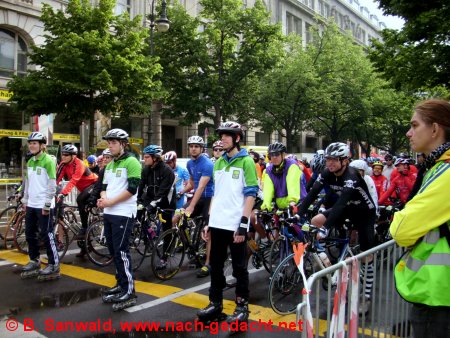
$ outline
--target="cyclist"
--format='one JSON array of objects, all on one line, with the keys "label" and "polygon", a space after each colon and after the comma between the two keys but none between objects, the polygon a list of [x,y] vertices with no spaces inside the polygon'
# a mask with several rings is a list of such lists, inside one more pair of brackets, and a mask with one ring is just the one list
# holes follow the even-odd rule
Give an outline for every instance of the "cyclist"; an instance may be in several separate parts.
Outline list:
[{"label": "cyclist", "polygon": [[237,280],[236,287],[236,307],[233,315],[228,317],[227,322],[246,322],[248,318],[249,280],[247,266],[247,254],[246,239],[250,215],[258,189],[258,184],[255,166],[253,161],[245,149],[240,149],[239,143],[243,136],[243,131],[239,123],[229,121],[222,123],[216,131],[220,135],[225,153],[214,165],[214,177],[215,189],[211,209],[209,224],[204,230],[202,236],[211,242],[211,285],[209,291],[210,304],[198,312],[199,319],[203,321],[213,320],[221,315],[223,307],[223,289],[226,284],[223,269],[229,247],[232,259],[233,275]]},{"label": "cyclist", "polygon": [[96,182],[88,200],[87,203],[88,208],[91,208],[96,206],[97,205],[97,201],[100,197],[100,193],[101,193],[104,176],[105,169],[107,165],[111,162],[113,158],[110,150],[109,149],[105,149],[102,153],[103,159],[102,163],[103,167],[101,168],[99,173],[97,182]]},{"label": "cyclist", "polygon": [[216,160],[220,158],[223,154],[222,142],[219,140],[214,142],[212,147],[213,151],[213,156],[211,159],[211,160],[214,164]]},{"label": "cyclist", "polygon": [[381,197],[387,189],[388,184],[388,180],[383,174],[382,176],[383,168],[384,166],[382,162],[376,161],[378,162],[374,162],[372,167],[373,171],[373,175],[371,177],[374,181],[378,197]]},{"label": "cyclist", "polygon": [[99,167],[97,161],[97,157],[94,155],[90,155],[87,157],[88,167],[93,173],[94,173],[98,175],[99,171]]},{"label": "cyclist", "polygon": [[[183,207],[187,215],[194,217],[199,215],[203,216],[204,224],[208,224],[208,217],[210,204],[214,191],[213,181],[211,179],[214,165],[209,159],[202,155],[204,147],[204,141],[202,137],[198,136],[190,136],[187,141],[189,148],[190,159],[187,164],[187,169],[190,175],[190,179],[184,188],[180,191],[181,195],[194,189],[194,194],[191,200],[186,203]],[[210,243],[207,243],[207,255],[205,264],[197,273],[197,277],[204,277],[208,276],[210,272],[209,259]],[[179,223],[180,215],[175,215],[173,219],[173,224]]]},{"label": "cyclist", "polygon": [[[27,163],[27,171],[25,179],[24,191],[24,195],[22,200],[23,208],[26,212],[25,219],[25,232],[28,245],[30,262],[22,268],[22,277],[25,278],[38,275],[38,278],[47,279],[56,278],[60,276],[59,260],[53,232],[53,218],[54,198],[56,190],[56,165],[47,153],[45,152],[47,139],[41,132],[32,132],[28,137],[27,141],[29,150],[33,155]],[[46,268],[40,270],[40,263],[39,259],[40,255],[37,234],[39,234],[45,245],[49,263]]]},{"label": "cyclist", "polygon": [[[268,146],[268,156],[271,162],[267,167],[264,177],[263,188],[263,202],[261,206],[261,210],[272,211],[272,202],[275,198],[275,203],[277,208],[284,209],[296,206],[300,199],[301,181],[301,177],[302,173],[296,161],[286,157],[286,149],[285,145],[279,142],[275,142]],[[254,222],[252,225],[261,237],[261,245],[264,249],[268,244],[268,240],[265,232],[261,225]],[[254,219],[254,214],[251,218]]]},{"label": "cyclist", "polygon": [[390,185],[391,175],[395,168],[394,163],[394,159],[392,155],[390,154],[386,154],[384,158],[385,162],[385,164],[383,168],[382,175],[386,177],[388,181],[388,186]]},{"label": "cyclist", "polygon": [[251,149],[250,149],[248,153],[252,158],[254,160],[257,173],[258,179],[261,180],[262,178],[262,172],[261,167],[259,163],[260,159],[260,154],[255,151]]},{"label": "cyclist", "polygon": [[[78,235],[78,239],[83,239],[86,233],[88,222],[87,202],[97,181],[98,177],[87,167],[85,165],[82,160],[77,157],[78,150],[77,147],[71,144],[63,145],[62,152],[62,158],[57,170],[57,178],[56,183],[59,184],[63,179],[68,181],[67,185],[62,189],[58,196],[58,202],[62,202],[63,198],[69,194],[75,186],[78,189],[79,193],[77,197],[77,203],[82,226]],[[81,257],[85,255],[85,248],[83,247],[76,257]]]},{"label": "cyclist", "polygon": [[416,179],[416,175],[410,172],[409,159],[405,158],[398,158],[395,163],[395,165],[399,174],[395,176],[394,175],[390,176],[393,177],[391,183],[389,187],[383,194],[379,199],[379,205],[383,205],[395,191],[395,197],[399,198],[404,205],[407,201],[409,195],[413,188]]},{"label": "cyclist", "polygon": [[369,170],[367,163],[363,160],[354,160],[350,163],[350,167],[357,169],[360,174],[364,179],[366,183],[369,192],[372,198],[372,200],[376,206],[378,212],[378,196],[376,186],[373,179],[367,173]]},{"label": "cyclist", "polygon": [[312,159],[310,164],[312,173],[311,177],[307,184],[306,188],[307,192],[309,192],[319,175],[325,168],[325,163],[324,150],[317,150]]},{"label": "cyclist", "polygon": [[115,159],[107,165],[104,176],[101,197],[97,202],[97,206],[104,209],[104,231],[108,248],[115,264],[117,285],[105,291],[103,298],[104,303],[114,303],[113,310],[118,310],[135,304],[136,300],[129,247],[129,239],[133,229],[137,210],[137,191],[141,176],[141,166],[138,160],[126,151],[129,135],[123,129],[110,129],[103,138],[108,142],[108,148]]},{"label": "cyclist", "polygon": [[[139,185],[138,196],[138,204],[143,206],[138,208],[141,209],[144,207],[151,213],[155,213],[157,207],[164,209],[175,209],[176,203],[175,174],[169,166],[165,164],[162,158],[163,150],[161,146],[157,145],[149,145],[143,150],[144,158],[144,168],[142,171],[142,177]],[[172,211],[168,211],[164,210],[161,215],[164,221],[162,224],[163,231],[170,229],[172,226]],[[157,269],[166,269],[166,261],[161,261]]]},{"label": "cyclist", "polygon": [[[315,200],[318,195],[324,187],[329,187],[331,191],[337,195],[337,199],[332,208],[324,211],[321,214],[324,219],[324,228],[323,232],[318,234],[319,239],[327,236],[329,228],[335,227],[344,223],[345,219],[349,219],[358,231],[361,251],[369,250],[373,245],[374,241],[374,226],[376,218],[376,206],[368,190],[367,184],[355,168],[349,167],[350,150],[347,144],[339,142],[335,142],[330,144],[325,150],[324,155],[326,162],[326,169],[323,170],[305,199],[299,206],[298,214],[295,216],[298,219],[307,212],[308,208]],[[368,269],[364,273],[366,280],[365,300],[360,310],[362,312],[367,312],[370,307],[371,292],[373,280],[373,264],[371,255],[368,259]]]},{"label": "cyclist", "polygon": [[176,209],[181,209],[186,202],[186,194],[182,194],[180,193],[186,185],[190,177],[187,169],[180,166],[176,164],[177,156],[176,151],[168,151],[164,156],[164,162],[172,169],[175,176],[176,188]]}]

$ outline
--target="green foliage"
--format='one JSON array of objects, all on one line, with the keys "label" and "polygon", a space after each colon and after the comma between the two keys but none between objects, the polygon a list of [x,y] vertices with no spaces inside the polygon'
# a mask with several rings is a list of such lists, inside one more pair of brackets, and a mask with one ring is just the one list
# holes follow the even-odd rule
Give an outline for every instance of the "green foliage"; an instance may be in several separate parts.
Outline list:
[{"label": "green foliage", "polygon": [[359,127],[367,121],[370,115],[370,99],[378,89],[386,85],[378,78],[370,62],[366,57],[362,48],[354,43],[351,35],[340,32],[334,21],[329,21],[321,30],[317,25],[313,32],[313,42],[308,45],[308,53],[313,61],[313,65],[317,73],[319,85],[314,90],[315,102],[312,103],[311,108],[314,112],[311,127],[317,134],[326,136],[329,141],[341,141],[347,139],[354,139]]},{"label": "green foliage", "polygon": [[385,77],[393,82],[396,87],[404,90],[415,91],[422,87],[432,87],[440,85],[448,86],[450,75],[450,47],[449,43],[450,21],[450,4],[448,0],[432,0],[428,1],[410,0],[379,0],[380,6],[386,13],[399,16],[405,19],[405,25],[401,31],[387,30],[382,31],[382,42],[375,41],[370,53],[371,59],[379,70],[383,72]]},{"label": "green foliage", "polygon": [[[173,18],[170,33],[155,35],[155,52],[159,57],[164,70],[161,80],[168,94],[165,102],[173,116],[183,116],[186,123],[196,122],[203,116],[213,117],[216,126],[224,119],[239,117],[241,121],[246,121],[253,105],[253,94],[257,80],[277,63],[279,51],[275,44],[282,39],[280,27],[270,23],[269,14],[260,0],[256,1],[252,8],[243,8],[241,0],[200,0],[202,9],[198,19],[189,18],[177,5],[167,13]],[[178,69],[174,69],[170,64],[176,60]]]},{"label": "green foliage", "polygon": [[130,20],[127,14],[117,16],[113,16],[114,0],[100,0],[97,7],[92,7],[89,0],[69,0],[65,13],[60,10],[55,11],[49,4],[43,4],[41,19],[45,30],[45,43],[41,46],[33,46],[30,56],[31,63],[37,66],[37,70],[30,71],[26,78],[15,77],[8,85],[13,94],[11,100],[17,103],[18,108],[32,115],[55,113],[63,114],[65,120],[78,121],[90,118],[97,109],[106,114],[113,112],[125,116],[150,112],[151,98],[159,91],[160,83],[151,79],[160,71],[160,66],[144,52],[147,48],[146,39],[148,32],[141,26],[141,17]]},{"label": "green foliage", "polygon": [[312,114],[310,108],[314,94],[314,90],[318,85],[318,81],[312,60],[305,51],[300,40],[297,35],[290,35],[288,39],[287,43],[284,49],[284,54],[280,62],[269,72],[262,79],[260,85],[254,112],[252,116],[258,125],[267,133],[271,133],[276,130],[281,136],[286,137],[286,143],[288,148],[288,152],[292,152],[292,146],[294,145],[296,137],[305,127]]}]

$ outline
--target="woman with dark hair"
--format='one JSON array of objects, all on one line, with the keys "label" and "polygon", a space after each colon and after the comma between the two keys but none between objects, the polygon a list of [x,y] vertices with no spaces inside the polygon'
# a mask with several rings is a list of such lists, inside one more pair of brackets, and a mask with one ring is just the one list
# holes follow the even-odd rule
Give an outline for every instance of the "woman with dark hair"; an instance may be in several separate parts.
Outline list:
[{"label": "woman with dark hair", "polygon": [[413,304],[410,319],[413,327],[414,337],[450,337],[450,233],[449,229],[450,221],[450,200],[448,190],[450,183],[450,103],[444,100],[436,99],[431,99],[419,103],[416,107],[410,123],[411,127],[406,135],[410,141],[411,148],[417,152],[423,152],[426,158],[420,169],[413,195],[403,210],[396,213],[390,228],[391,235],[399,245],[407,248],[406,254],[400,259],[395,269],[395,279],[398,292],[404,299]]}]

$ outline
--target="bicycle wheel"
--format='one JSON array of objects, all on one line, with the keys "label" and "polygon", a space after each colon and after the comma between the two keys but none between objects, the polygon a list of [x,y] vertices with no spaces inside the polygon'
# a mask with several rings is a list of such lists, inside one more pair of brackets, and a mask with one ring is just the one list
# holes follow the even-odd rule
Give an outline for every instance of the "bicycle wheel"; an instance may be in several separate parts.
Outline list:
[{"label": "bicycle wheel", "polygon": [[26,254],[28,254],[28,244],[26,240],[25,231],[25,214],[24,214],[19,217],[15,223],[14,227],[13,236],[14,247],[20,252]]},{"label": "bicycle wheel", "polygon": [[175,276],[179,271],[183,262],[185,253],[185,247],[182,243],[177,229],[167,229],[157,240],[153,249],[151,262],[152,272],[158,279],[167,280]]},{"label": "bicycle wheel", "polygon": [[1,239],[2,239],[4,248],[8,250],[8,243],[13,241],[13,233],[15,224],[18,219],[23,213],[20,208],[20,212],[14,205],[3,210],[0,215],[0,227],[4,228],[3,235],[0,235]]},{"label": "bicycle wheel", "polygon": [[203,229],[204,226],[202,220],[198,220],[193,232],[192,233],[191,238],[193,242],[193,246],[195,250],[195,251],[198,255],[199,261],[202,267],[204,265],[206,261],[207,252],[207,242],[202,239],[201,237],[201,233]]},{"label": "bicycle wheel", "polygon": [[133,271],[135,271],[140,267],[143,262],[143,260],[151,254],[149,251],[149,240],[147,236],[144,232],[143,228],[141,224],[136,224],[130,237],[129,244],[130,253]]},{"label": "bicycle wheel", "polygon": [[106,266],[112,263],[113,258],[110,254],[109,250],[106,244],[106,238],[104,234],[104,225],[102,221],[97,221],[92,223],[88,228],[85,239],[86,250],[88,258],[91,262],[99,266]]},{"label": "bicycle wheel", "polygon": [[286,240],[285,236],[279,236],[272,244],[269,254],[267,258],[268,262],[268,268],[269,268],[268,272],[271,273],[275,270],[283,259],[289,255],[292,251],[289,243],[288,247],[286,247]]},{"label": "bicycle wheel", "polygon": [[[275,270],[271,278],[268,294],[269,301],[272,308],[277,314],[284,315],[295,312],[297,306],[302,300],[302,292],[304,285],[301,275],[294,260],[294,254],[292,253],[283,260]],[[305,254],[304,258],[304,269],[306,277],[310,276],[315,271],[311,260],[308,254]]]},{"label": "bicycle wheel", "polygon": [[70,243],[68,231],[66,227],[62,222],[57,222],[56,227],[53,232],[57,251],[58,253],[59,260],[62,260],[66,253],[68,249]]}]

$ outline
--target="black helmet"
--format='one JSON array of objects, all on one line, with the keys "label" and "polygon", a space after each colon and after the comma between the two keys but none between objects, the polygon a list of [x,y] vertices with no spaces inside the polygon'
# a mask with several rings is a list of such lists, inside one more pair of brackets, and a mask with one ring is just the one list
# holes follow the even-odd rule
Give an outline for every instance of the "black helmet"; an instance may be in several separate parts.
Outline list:
[{"label": "black helmet", "polygon": [[287,152],[287,148],[286,147],[283,143],[279,142],[274,142],[268,146],[268,151],[267,151],[270,156],[271,153],[280,152]]},{"label": "black helmet", "polygon": [[37,141],[41,143],[46,144],[47,140],[47,139],[42,133],[38,132],[32,132],[28,137],[27,141],[29,142],[33,141]]},{"label": "black helmet", "polygon": [[219,128],[216,129],[217,134],[220,136],[225,133],[240,135],[240,137],[241,141],[244,135],[242,127],[239,123],[231,121],[227,121],[220,124]]},{"label": "black helmet", "polygon": [[120,140],[128,141],[128,137],[129,137],[128,133],[121,129],[117,128],[116,128],[108,131],[104,137],[103,135],[103,139],[105,140],[109,140],[113,139]]}]

